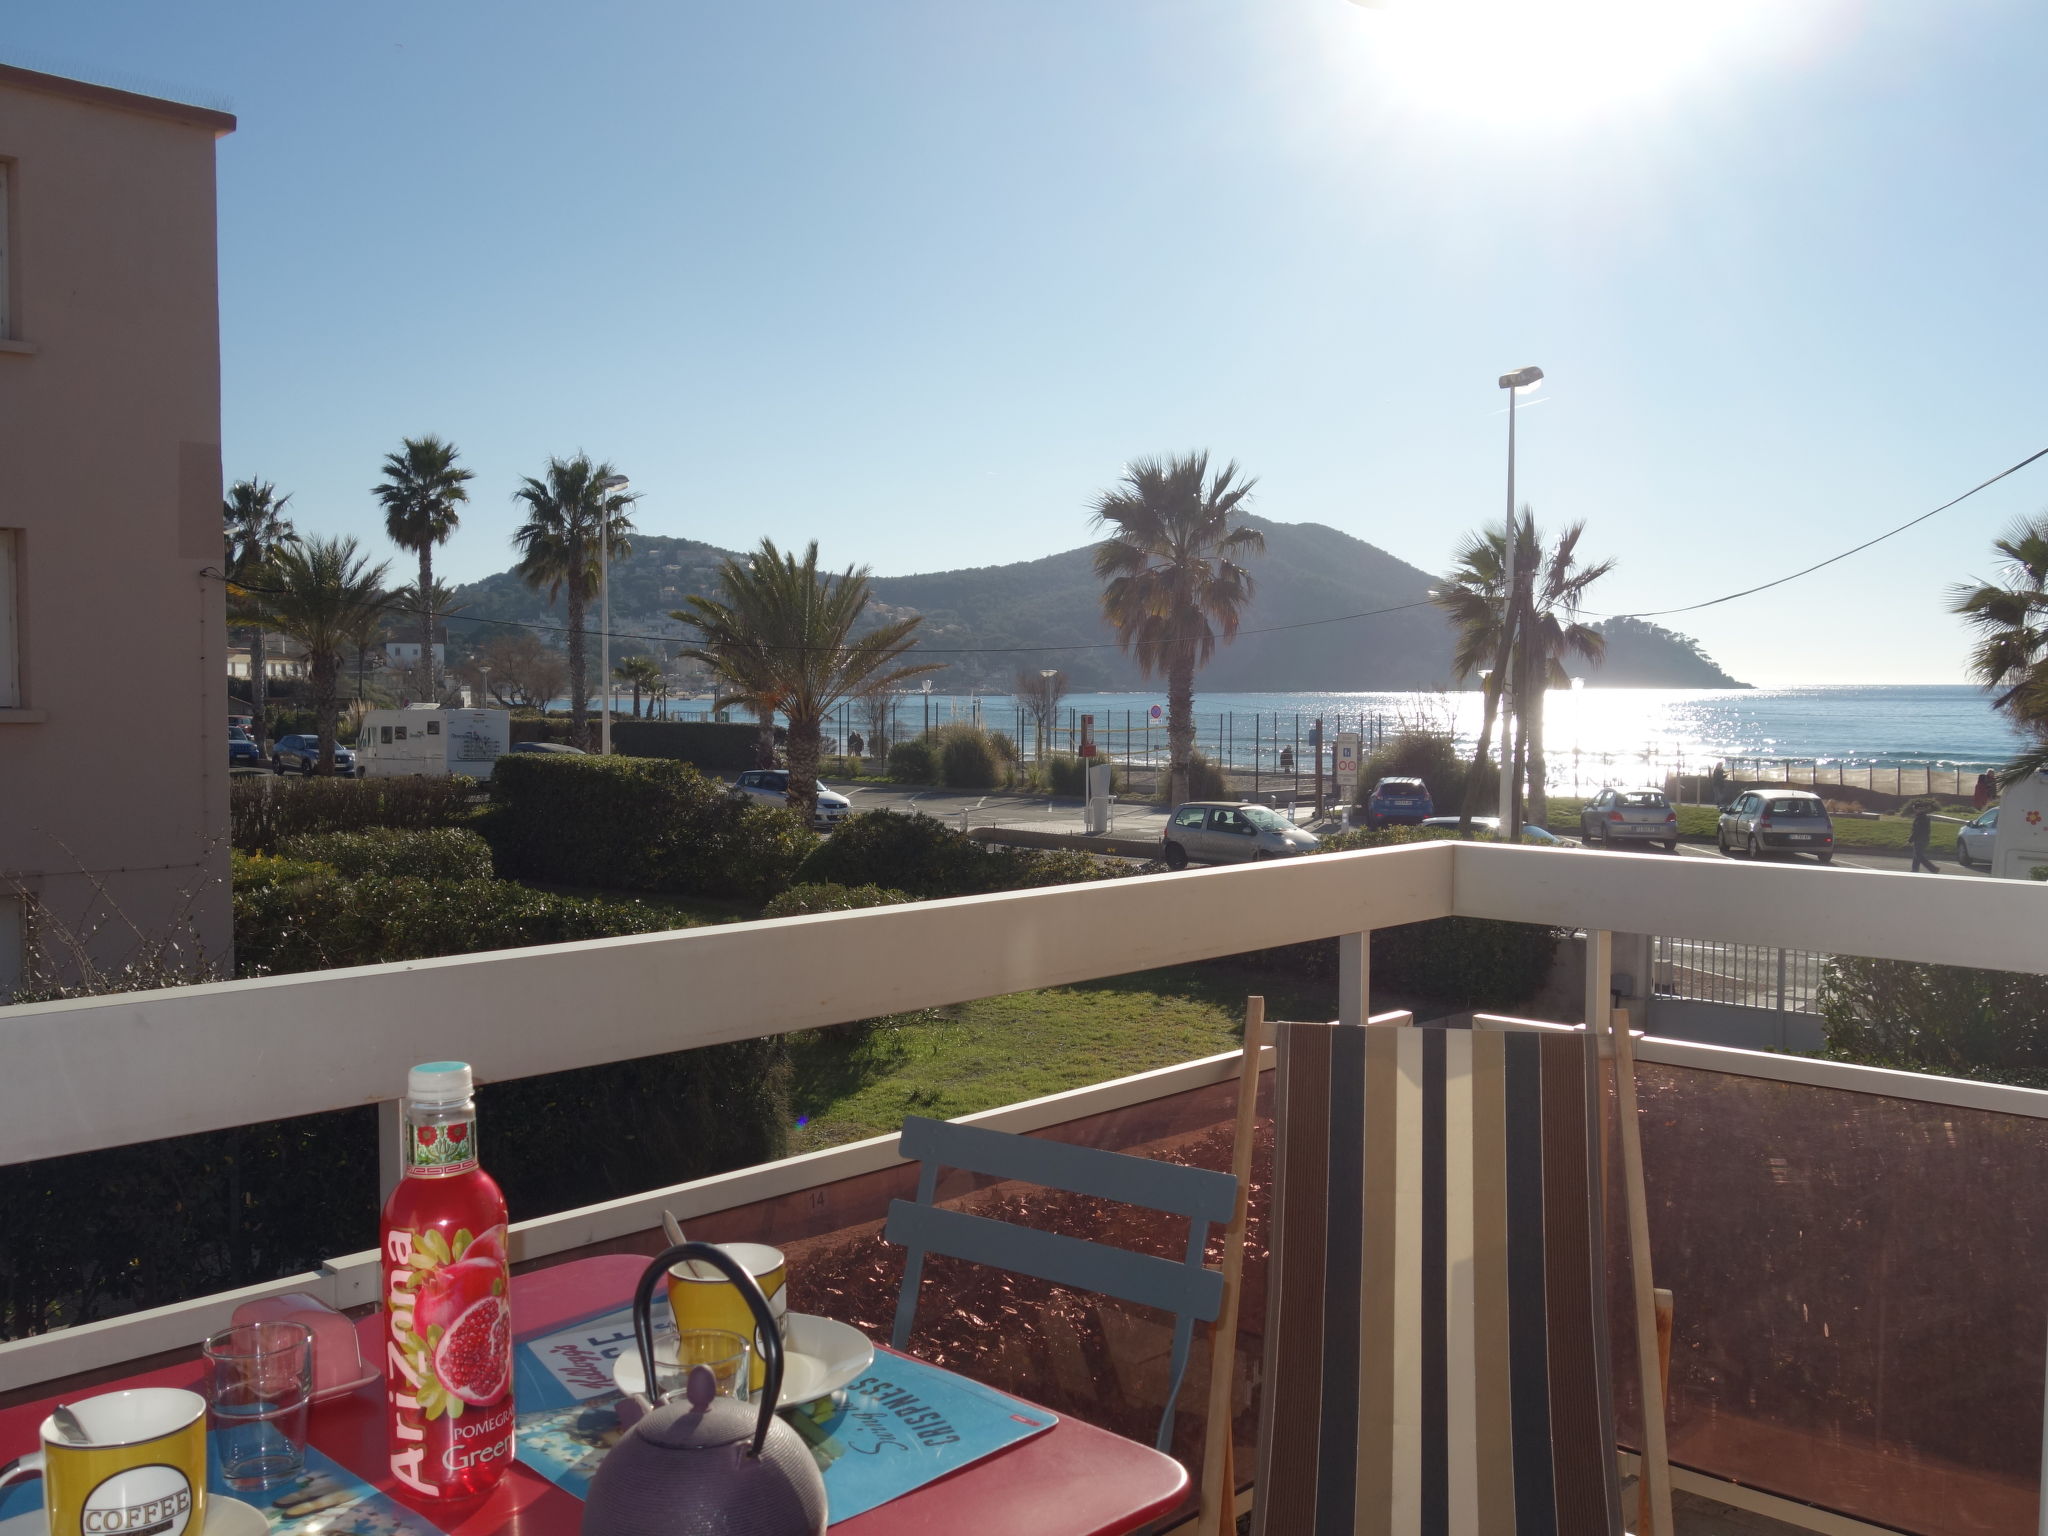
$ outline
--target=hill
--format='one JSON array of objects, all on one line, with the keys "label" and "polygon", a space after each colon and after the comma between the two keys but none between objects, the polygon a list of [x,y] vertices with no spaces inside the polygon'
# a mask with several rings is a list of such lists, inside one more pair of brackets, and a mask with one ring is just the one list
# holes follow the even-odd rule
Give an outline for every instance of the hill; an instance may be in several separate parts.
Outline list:
[{"label": "hill", "polygon": [[[1258,585],[1238,642],[1222,648],[1201,676],[1201,687],[1213,691],[1376,690],[1450,687],[1450,632],[1441,614],[1426,602],[1435,577],[1362,540],[1323,525],[1250,519],[1266,536],[1266,552],[1249,562]],[[1061,667],[1084,692],[1143,687],[1135,661],[1117,649],[1098,612],[1099,585],[1086,546],[1027,562],[874,580],[877,618],[912,612],[924,615],[923,644],[951,664],[933,683],[940,690],[1003,690],[1018,667]],[[687,595],[715,590],[717,565],[729,552],[694,540],[642,535],[631,558],[615,563],[612,581],[614,648],[620,654],[686,638],[684,627],[665,616]],[[1605,664],[1585,671],[1591,686],[1740,687],[1688,638],[1639,620],[1612,620]],[[562,610],[507,571],[457,589],[463,612],[448,621],[457,643],[489,633],[476,619],[560,625]]]}]

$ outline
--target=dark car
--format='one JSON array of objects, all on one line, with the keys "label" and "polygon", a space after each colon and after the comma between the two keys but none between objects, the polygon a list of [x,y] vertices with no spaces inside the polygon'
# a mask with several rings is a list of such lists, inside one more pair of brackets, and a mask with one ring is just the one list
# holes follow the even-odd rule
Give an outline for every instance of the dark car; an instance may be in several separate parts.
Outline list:
[{"label": "dark car", "polygon": [[237,766],[260,767],[263,762],[262,754],[249,734],[241,728],[231,726],[229,743],[230,763],[231,768]]},{"label": "dark car", "polygon": [[[313,734],[297,734],[280,737],[273,745],[271,760],[274,772],[280,775],[295,769],[305,775],[312,775],[317,769],[320,758],[319,737]],[[360,770],[354,752],[337,742],[334,751],[335,773],[342,776],[360,776]]]},{"label": "dark car", "polygon": [[1430,793],[1422,779],[1409,777],[1388,777],[1378,781],[1365,803],[1363,820],[1368,829],[1393,825],[1418,825],[1436,813]]}]

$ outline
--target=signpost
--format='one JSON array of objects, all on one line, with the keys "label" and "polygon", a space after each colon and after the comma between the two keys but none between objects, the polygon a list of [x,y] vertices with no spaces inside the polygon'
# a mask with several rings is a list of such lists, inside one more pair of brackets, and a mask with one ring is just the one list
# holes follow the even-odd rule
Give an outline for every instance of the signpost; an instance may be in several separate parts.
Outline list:
[{"label": "signpost", "polygon": [[1361,758],[1362,736],[1356,731],[1341,731],[1335,737],[1334,767],[1337,795],[1340,801],[1349,801],[1354,795],[1357,788]]}]

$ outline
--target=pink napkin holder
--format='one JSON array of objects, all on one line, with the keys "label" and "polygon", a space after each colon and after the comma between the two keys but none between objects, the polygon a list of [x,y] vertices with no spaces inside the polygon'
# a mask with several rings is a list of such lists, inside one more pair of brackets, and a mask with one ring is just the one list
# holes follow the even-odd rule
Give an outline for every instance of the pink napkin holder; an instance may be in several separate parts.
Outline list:
[{"label": "pink napkin holder", "polygon": [[312,1333],[313,1401],[318,1402],[347,1395],[380,1378],[379,1373],[363,1362],[355,1323],[317,1297],[300,1292],[246,1302],[235,1309],[231,1320],[236,1325],[276,1321],[303,1323]]}]

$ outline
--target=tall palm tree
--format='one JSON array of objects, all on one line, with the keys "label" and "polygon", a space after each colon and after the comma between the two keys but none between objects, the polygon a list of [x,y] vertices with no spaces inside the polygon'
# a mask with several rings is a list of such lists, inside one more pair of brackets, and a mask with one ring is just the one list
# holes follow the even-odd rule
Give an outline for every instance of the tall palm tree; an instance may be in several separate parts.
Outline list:
[{"label": "tall palm tree", "polygon": [[651,695],[662,685],[663,675],[660,663],[651,656],[641,654],[625,658],[613,670],[613,679],[619,683],[630,687],[632,696],[632,713],[634,718],[640,718],[643,691]]},{"label": "tall palm tree", "polygon": [[2016,521],[1993,545],[2000,568],[2000,581],[1959,583],[1951,588],[1951,611],[1962,616],[1980,636],[1968,664],[1975,680],[1993,696],[1991,705],[2040,740],[2041,747],[2018,756],[2000,775],[2009,784],[2048,764],[2048,512],[2038,517]]},{"label": "tall palm tree", "polygon": [[584,620],[588,595],[599,578],[600,548],[607,539],[614,558],[631,555],[630,535],[635,531],[628,512],[638,496],[619,487],[605,487],[602,483],[617,476],[612,465],[580,455],[570,459],[550,458],[543,478],[525,477],[513,497],[526,507],[526,520],[512,537],[522,556],[515,570],[530,587],[547,590],[550,603],[567,592],[567,640],[573,744],[589,749],[589,684]]},{"label": "tall palm tree", "polygon": [[1544,741],[1544,699],[1549,688],[1570,686],[1564,659],[1569,654],[1596,661],[1604,654],[1604,636],[1578,618],[1588,587],[1614,569],[1613,559],[1579,565],[1578,547],[1585,524],[1573,523],[1547,545],[1526,504],[1516,522],[1516,567],[1522,614],[1505,670],[1499,665],[1508,609],[1505,533],[1491,528],[1468,538],[1457,554],[1457,563],[1436,588],[1431,599],[1447,613],[1456,629],[1452,671],[1461,681],[1486,662],[1493,668],[1485,680],[1482,728],[1461,812],[1461,831],[1468,830],[1476,793],[1484,793],[1489,740],[1504,686],[1511,683],[1527,746],[1528,820],[1541,826],[1547,818],[1547,766]]},{"label": "tall palm tree", "polygon": [[720,564],[720,598],[693,596],[670,616],[696,627],[702,639],[683,654],[706,664],[718,684],[718,708],[736,701],[778,703],[788,718],[789,804],[808,822],[814,814],[823,723],[842,700],[943,668],[941,663],[901,664],[922,617],[915,615],[876,627],[855,638],[853,633],[870,600],[870,571],[854,566],[836,575],[820,572],[815,540],[799,559],[766,539],[751,559],[727,559]]},{"label": "tall palm tree", "polygon": [[1219,639],[1233,640],[1254,590],[1253,578],[1233,557],[1264,551],[1263,534],[1248,525],[1233,525],[1256,481],[1240,479],[1235,461],[1210,476],[1206,451],[1165,460],[1144,458],[1129,465],[1120,484],[1098,497],[1093,520],[1111,533],[1094,551],[1094,572],[1104,583],[1101,608],[1125,652],[1135,652],[1142,675],[1165,674],[1168,686],[1168,721],[1172,795],[1176,804],[1188,798],[1188,777],[1195,750],[1194,677],[1213,655]]},{"label": "tall palm tree", "polygon": [[317,772],[333,773],[336,726],[339,710],[341,659],[345,651],[364,642],[383,614],[382,586],[389,562],[371,567],[353,537],[327,539],[313,538],[285,545],[274,555],[275,583],[260,599],[267,622],[306,647],[320,751]]},{"label": "tall palm tree", "polygon": [[[227,575],[232,587],[267,586],[273,577],[272,562],[277,551],[297,538],[284,512],[291,494],[278,495],[272,483],[250,478],[234,483],[223,503]],[[251,670],[251,735],[260,753],[267,748],[267,708],[266,631],[260,606],[247,606],[236,592],[235,615],[249,619]]]},{"label": "tall palm tree", "polygon": [[425,599],[420,605],[422,674],[427,681],[427,697],[438,698],[433,657],[436,611],[433,596],[441,590],[433,579],[432,551],[447,541],[460,522],[458,506],[469,499],[466,484],[474,475],[457,464],[458,450],[451,442],[429,435],[403,439],[401,450],[385,456],[382,479],[371,491],[385,511],[387,535],[401,548],[418,556],[418,577],[414,592]]}]

